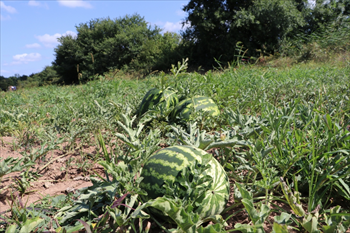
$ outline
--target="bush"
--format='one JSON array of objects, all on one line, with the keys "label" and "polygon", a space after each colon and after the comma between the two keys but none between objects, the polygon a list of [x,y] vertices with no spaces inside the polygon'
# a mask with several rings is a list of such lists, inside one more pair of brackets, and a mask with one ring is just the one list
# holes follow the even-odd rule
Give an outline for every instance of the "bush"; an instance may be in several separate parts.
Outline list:
[{"label": "bush", "polygon": [[53,64],[58,74],[62,77],[62,81],[67,84],[71,83],[84,82],[92,78],[98,74],[102,74],[110,70],[122,70],[126,72],[135,71],[144,74],[150,73],[155,68],[160,69],[171,66],[167,62],[180,59],[180,57],[173,56],[175,48],[180,44],[180,38],[177,34],[171,33],[160,34],[160,29],[156,27],[152,29],[144,19],[144,18],[136,14],[113,20],[109,18],[92,20],[87,23],[83,23],[76,27],[78,34],[76,38],[69,35],[59,38],[60,45],[55,50],[56,58]]}]

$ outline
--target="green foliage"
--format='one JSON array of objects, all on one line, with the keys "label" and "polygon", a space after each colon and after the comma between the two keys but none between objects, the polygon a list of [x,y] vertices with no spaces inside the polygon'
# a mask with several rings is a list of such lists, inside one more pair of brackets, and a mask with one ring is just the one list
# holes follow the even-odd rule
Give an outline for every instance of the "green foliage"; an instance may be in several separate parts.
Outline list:
[{"label": "green foliage", "polygon": [[41,204],[37,205],[32,204],[28,207],[19,196],[13,200],[12,207],[10,211],[10,217],[4,215],[0,217],[5,222],[0,222],[0,224],[6,223],[7,227],[6,226],[3,232],[10,233],[17,233],[38,232],[42,232],[51,231],[54,229],[61,233],[60,227],[56,221],[52,221],[52,216],[55,211],[55,207],[61,206],[65,201],[65,195],[61,195],[56,197],[47,196],[43,198]]},{"label": "green foliage", "polygon": [[61,82],[68,84],[73,83],[78,81],[78,75],[79,71],[77,71],[77,65],[80,65],[82,59],[78,57],[78,54],[81,49],[78,43],[76,38],[71,35],[67,35],[57,39],[60,43],[56,49],[55,47],[55,61],[52,63],[56,71],[62,78]]},{"label": "green foliage", "polygon": [[[18,74],[14,74],[16,75],[6,78],[4,76],[0,76],[0,91],[7,91],[9,86],[16,86],[22,81],[27,80],[28,76],[26,75],[19,76],[21,75]],[[29,76],[33,76],[33,74]]]},{"label": "green foliage", "polygon": [[[245,37],[238,38],[239,42],[241,40],[247,49],[252,50],[248,54],[252,54],[256,48],[264,52],[269,53],[273,52],[277,47],[280,40],[285,38],[288,34],[297,28],[304,25],[305,23],[300,12],[296,9],[295,1],[265,0],[260,0],[255,2],[247,8],[237,12],[234,16],[233,25],[232,27],[236,27]],[[250,30],[251,33],[247,35]]]},{"label": "green foliage", "polygon": [[[0,160],[1,173],[7,175],[21,168],[21,177],[9,186],[15,191],[24,191],[53,160],[49,160],[49,152],[61,147],[63,142],[68,145],[63,150],[83,153],[85,147],[96,147],[96,153],[85,155],[104,167],[105,173],[88,188],[66,196],[45,198],[34,206],[26,207],[18,203],[19,197],[15,201],[9,217],[1,213],[0,228],[9,231],[16,227],[17,233],[30,219],[44,219],[33,231],[73,232],[78,230],[96,232],[130,231],[139,232],[145,231],[156,232],[169,230],[173,231],[222,232],[228,231],[259,232],[268,222],[274,232],[302,231],[345,232],[349,228],[350,172],[350,136],[349,67],[328,65],[319,66],[299,65],[288,68],[259,68],[242,65],[217,72],[210,71],[203,75],[196,73],[178,73],[176,78],[171,75],[153,76],[143,80],[95,80],[83,85],[57,87],[49,86],[21,89],[16,92],[0,93],[0,134],[14,136],[18,139],[12,143],[0,140],[1,144],[8,143],[14,148],[26,148],[22,154],[23,159]],[[229,202],[221,216],[212,216],[204,221],[194,210],[200,206],[193,197],[206,191],[207,186],[200,184],[211,181],[198,175],[205,166],[182,169],[175,182],[165,185],[168,191],[163,196],[145,203],[141,198],[146,192],[139,184],[143,181],[142,170],[148,160],[158,149],[175,145],[188,145],[210,151],[227,173],[232,185],[235,203]],[[156,84],[158,89],[171,87],[181,95],[192,97],[198,95],[207,96],[215,101],[221,111],[220,116],[215,119],[206,118],[205,114],[199,113],[185,127],[154,120],[149,125],[146,118],[138,119],[130,114],[136,111],[148,89]],[[225,228],[225,220],[231,223],[238,213],[246,211],[250,220],[240,226]],[[152,212],[151,208],[168,214],[167,218],[174,218],[175,225],[166,224]],[[28,165],[40,160],[46,163],[36,169]],[[180,64],[172,69],[173,74],[185,67]],[[60,222],[71,214],[73,221]],[[181,193],[183,198],[179,198],[175,193]]]},{"label": "green foliage", "polygon": [[324,1],[316,0],[312,5],[308,2],[309,7],[305,7],[302,9],[303,17],[305,18],[306,24],[301,28],[306,35],[310,34],[317,31],[326,29],[327,27],[331,27],[334,29],[339,29],[349,24],[348,18],[350,14],[350,3],[346,0],[333,0],[325,2]]},{"label": "green foliage", "polygon": [[[212,1],[192,0],[182,9],[188,13],[185,22],[191,25],[183,34],[184,40],[184,44],[189,43],[188,53],[191,61],[197,64],[208,66],[216,65],[215,59],[225,64],[234,60],[235,50],[235,44],[240,41],[247,50],[247,57],[273,54],[280,49],[281,44],[285,44],[288,41],[300,41],[300,35],[307,38],[312,33],[318,31],[323,31],[328,27],[336,30],[349,26],[348,20],[350,9],[349,3],[345,0],[339,1],[335,0],[327,1],[315,1],[315,5],[311,6],[309,1],[304,0],[294,1],[290,0],[286,1],[277,0],[239,1],[230,1],[218,0]],[[284,50],[288,49],[288,45],[284,45]]]},{"label": "green foliage", "polygon": [[170,64],[174,63],[182,58],[183,54],[183,50],[181,42],[181,37],[178,33],[166,32],[163,35],[159,34],[152,39],[149,40],[142,44],[142,47],[136,57],[132,59],[131,63],[127,66],[131,69],[137,72],[144,74],[148,74],[152,72],[161,71],[167,71]]},{"label": "green foliage", "polygon": [[53,66],[46,66],[41,72],[34,74],[29,77],[24,81],[19,81],[18,83],[19,87],[28,88],[26,87],[43,86],[48,85],[57,84],[60,78],[57,73]]},{"label": "green foliage", "polygon": [[39,217],[36,217],[31,219],[27,219],[21,224],[15,224],[11,225],[7,228],[6,233],[13,233],[18,232],[17,229],[18,227],[19,229],[19,233],[23,233],[30,232],[36,228],[37,228],[37,224],[38,225],[44,221],[44,220]]},{"label": "green foliage", "polygon": [[[91,20],[87,23],[82,23],[76,27],[78,34],[75,39],[70,35],[59,38],[60,45],[55,50],[56,58],[53,63],[56,70],[66,84],[93,79],[96,74],[102,75],[109,70],[121,69],[130,72],[134,71],[141,74],[147,74],[156,69],[163,69],[170,66],[170,62],[178,58],[175,51],[180,42],[179,36],[173,33],[160,34],[160,29],[156,27],[153,29],[149,26],[143,17],[136,14],[131,16],[127,16],[113,20],[109,18]],[[78,73],[82,74],[78,81]]]},{"label": "green foliage", "polygon": [[260,233],[265,232],[262,226],[268,216],[269,216],[270,212],[270,208],[266,205],[262,203],[260,203],[260,211],[259,211],[254,207],[252,195],[241,185],[238,183],[236,183],[237,186],[242,197],[241,203],[242,202],[245,208],[248,213],[249,217],[252,222],[252,226],[247,224],[243,224],[239,223],[235,224],[235,228],[238,228],[245,227],[244,231],[243,229],[241,230],[245,233],[249,233],[258,232]]},{"label": "green foliage", "polygon": [[230,147],[238,145],[243,146],[247,146],[249,142],[243,140],[239,140],[239,136],[235,134],[235,132],[231,130],[229,131],[224,130],[220,133],[216,132],[213,134],[209,134],[204,131],[200,131],[197,127],[197,123],[189,124],[188,127],[188,133],[181,127],[171,126],[173,132],[168,134],[169,137],[175,138],[183,145],[193,146],[206,151],[215,148],[221,148]]},{"label": "green foliage", "polygon": [[[309,212],[304,210],[302,204],[300,200],[301,199],[300,195],[297,191],[293,193],[288,185],[284,181],[281,177],[281,184],[283,193],[289,205],[297,217],[296,219],[298,220],[300,224],[307,232],[314,233],[320,232],[320,228],[319,225],[321,221],[322,216],[319,215],[321,205],[319,204],[314,210]],[[350,213],[339,213],[341,206],[337,206],[329,210],[330,215],[323,214],[325,217],[323,221],[325,221],[326,225],[321,227],[324,232],[343,232],[347,231],[347,230],[350,225]],[[308,200],[312,201],[312,197]]]},{"label": "green foliage", "polygon": [[1,178],[5,175],[13,172],[20,171],[27,167],[34,165],[35,163],[32,162],[24,163],[26,159],[24,158],[19,159],[10,157],[11,158],[2,159],[0,162],[1,167],[0,170],[0,178]]},{"label": "green foliage", "polygon": [[235,48],[235,44],[240,40],[248,50],[248,55],[252,56],[256,54],[255,50],[259,49],[268,53],[273,51],[278,45],[279,40],[285,37],[291,31],[297,28],[304,25],[303,19],[300,12],[296,8],[294,1],[281,1],[277,0],[271,1],[264,0],[254,1],[225,1],[219,0],[213,1],[191,0],[183,9],[189,14],[186,19],[186,23],[191,23],[192,27],[188,28],[183,35],[185,39],[195,41],[192,46],[193,56],[189,59],[203,65],[214,65],[214,57],[225,64],[230,61],[234,60]]},{"label": "green foliage", "polygon": [[347,22],[345,21],[343,26],[335,27],[334,25],[324,26],[309,34],[306,34],[302,31],[295,33],[295,35],[282,41],[279,49],[279,53],[284,56],[294,57],[298,58],[298,61],[316,60],[317,61],[326,61],[340,55],[336,55],[348,50],[350,46],[349,39],[350,41],[350,21]]},{"label": "green foliage", "polygon": [[[9,157],[11,158],[1,159],[0,162],[0,181],[1,181],[3,176],[14,172],[22,171],[36,164],[32,161],[29,161],[25,158],[17,159],[19,158],[13,158]],[[8,189],[6,188],[10,188],[7,186],[0,188],[0,193],[1,195],[2,191]]]},{"label": "green foliage", "polygon": [[179,74],[186,72],[188,67],[188,58],[184,59],[182,59],[182,63],[179,61],[178,60],[177,67],[173,64],[171,65],[172,67],[170,70],[171,72],[174,76],[175,79]]}]

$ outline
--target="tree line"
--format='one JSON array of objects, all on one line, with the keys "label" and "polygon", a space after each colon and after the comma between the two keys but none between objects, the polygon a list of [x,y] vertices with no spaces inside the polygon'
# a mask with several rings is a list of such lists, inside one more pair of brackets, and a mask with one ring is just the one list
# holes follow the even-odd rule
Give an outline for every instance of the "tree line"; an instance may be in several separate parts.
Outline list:
[{"label": "tree line", "polygon": [[[30,77],[23,81],[35,85],[43,85],[55,83],[69,84],[88,81],[98,74],[103,74],[111,70],[121,70],[129,72],[136,72],[141,75],[146,75],[157,70],[166,72],[175,63],[183,58],[188,57],[190,66],[199,66],[211,68],[219,63],[231,62],[242,54],[242,49],[237,47],[238,42],[244,47],[244,56],[251,58],[272,54],[281,54],[288,56],[303,49],[302,45],[327,34],[337,35],[339,41],[349,40],[350,31],[350,0],[317,0],[313,1],[303,0],[192,0],[182,8],[187,14],[182,25],[190,25],[179,34],[166,32],[162,34],[160,27],[150,27],[143,17],[137,14],[114,19],[106,18],[94,19],[76,26],[77,36],[66,35],[58,39],[60,43],[55,49],[55,60],[41,72]],[[334,44],[334,36],[325,43]]]},{"label": "tree line", "polygon": [[[25,75],[20,76],[19,74],[15,74],[14,76],[11,76],[7,78],[3,77],[5,76],[0,76],[0,91],[4,91],[8,90],[8,87],[11,86],[17,86],[20,81],[24,81],[28,79],[29,76]],[[32,76],[34,75],[33,73]]]}]

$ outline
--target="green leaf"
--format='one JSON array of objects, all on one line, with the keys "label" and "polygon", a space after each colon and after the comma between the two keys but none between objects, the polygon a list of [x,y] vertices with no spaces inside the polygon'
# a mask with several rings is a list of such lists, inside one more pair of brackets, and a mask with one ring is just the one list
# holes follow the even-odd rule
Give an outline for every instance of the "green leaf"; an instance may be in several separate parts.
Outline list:
[{"label": "green leaf", "polygon": [[225,221],[221,215],[214,215],[212,216],[211,216],[202,220],[204,222],[208,222],[210,221],[216,224],[217,223],[219,223],[223,225],[227,225]]},{"label": "green leaf", "polygon": [[338,226],[334,225],[332,226],[322,226],[322,229],[323,233],[333,233],[337,231],[335,231],[337,227]]},{"label": "green leaf", "polygon": [[91,229],[89,225],[89,224],[84,221],[80,219],[77,220],[84,226],[84,227],[86,231],[86,233],[92,233]]},{"label": "green leaf", "polygon": [[[244,233],[264,233],[264,231],[262,227],[262,224],[257,224],[252,226],[252,225],[238,223],[233,227],[235,227],[234,231],[240,231]],[[234,230],[229,230],[232,231]]]},{"label": "green leaf", "polygon": [[243,197],[242,202],[246,210],[247,211],[250,218],[255,225],[256,222],[257,224],[259,220],[259,216],[255,208],[254,207],[253,201],[254,200],[250,199],[251,200],[244,198]]},{"label": "green leaf", "polygon": [[100,146],[102,149],[105,160],[109,163],[111,162],[108,152],[106,147],[102,136],[101,132],[100,130],[97,136],[98,141]]},{"label": "green leaf", "polygon": [[274,222],[273,225],[273,233],[288,233],[288,230],[286,225],[283,225],[276,222]]},{"label": "green leaf", "polygon": [[95,229],[98,229],[99,226],[105,226],[107,222],[108,218],[109,220],[110,215],[107,213],[105,213],[101,219],[97,224],[95,227]]},{"label": "green leaf", "polygon": [[252,200],[252,195],[239,183],[237,182],[235,183],[239,190],[241,194],[242,198],[245,198],[249,200]]},{"label": "green leaf", "polygon": [[259,221],[256,223],[260,223],[263,224],[269,215],[271,210],[270,209],[267,205],[263,204],[261,204],[260,207],[259,217]]},{"label": "green leaf", "polygon": [[317,229],[318,223],[318,219],[311,214],[308,214],[306,218],[305,216],[304,219],[302,221],[301,225],[310,233],[317,233],[321,232]]},{"label": "green leaf", "polygon": [[177,204],[171,199],[163,197],[157,197],[151,204],[151,206],[161,211],[171,218],[183,231],[185,231],[189,230],[192,226],[196,226],[197,222],[199,221],[199,217],[198,214],[188,213],[186,211],[181,205]]},{"label": "green leaf", "polygon": [[63,228],[63,232],[69,233],[73,233],[83,229],[84,227],[80,222],[78,225],[65,228]]},{"label": "green leaf", "polygon": [[295,194],[293,194],[291,190],[284,181],[282,177],[279,179],[281,180],[281,184],[282,190],[286,199],[287,200],[289,205],[292,209],[296,215],[301,216],[305,216],[306,213],[299,202],[299,199],[297,193]]},{"label": "green leaf", "polygon": [[45,220],[39,217],[34,217],[36,218],[28,219],[26,220],[22,227],[20,231],[20,233],[26,233],[30,232],[42,222]]},{"label": "green leaf", "polygon": [[224,230],[221,224],[215,224],[213,225],[209,225],[205,227],[201,226],[196,230],[196,233],[222,233],[226,232],[225,228]]},{"label": "green leaf", "polygon": [[6,230],[5,233],[16,233],[17,225],[16,224],[12,224],[14,225],[10,225]]},{"label": "green leaf", "polygon": [[275,216],[274,219],[276,223],[285,225],[291,217],[291,214],[288,214],[284,212],[282,212],[280,216]]}]

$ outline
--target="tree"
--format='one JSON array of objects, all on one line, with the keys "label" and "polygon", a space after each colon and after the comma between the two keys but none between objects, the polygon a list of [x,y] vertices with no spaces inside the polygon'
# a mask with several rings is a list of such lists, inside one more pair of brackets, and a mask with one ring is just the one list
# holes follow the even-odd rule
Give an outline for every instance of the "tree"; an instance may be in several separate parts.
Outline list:
[{"label": "tree", "polygon": [[58,75],[61,76],[61,81],[68,84],[78,82],[78,77],[77,66],[81,61],[76,54],[79,52],[79,47],[77,41],[77,39],[70,35],[60,37],[58,40],[61,44],[55,49],[56,56],[55,60],[52,64]]},{"label": "tree", "polygon": [[4,91],[7,91],[8,87],[11,86],[17,86],[17,81],[18,83],[17,77],[19,77],[18,73],[17,75],[16,73],[15,76],[11,76],[7,78],[3,77],[5,76],[0,76],[0,89]]},{"label": "tree", "polygon": [[[54,67],[59,75],[63,77],[63,81],[68,84],[78,82],[78,72],[82,74],[82,79],[79,81],[85,81],[96,74],[102,74],[111,69],[125,69],[149,72],[157,62],[158,58],[161,54],[158,42],[162,40],[161,30],[156,27],[152,29],[144,19],[144,18],[136,14],[113,20],[109,18],[91,20],[87,23],[83,23],[76,27],[78,33],[76,39],[69,35],[59,38],[60,45],[55,50],[56,59],[53,63]],[[176,41],[168,39],[167,43],[176,43]],[[79,69],[76,68],[79,64]]]},{"label": "tree", "polygon": [[189,14],[183,23],[191,24],[182,35],[184,39],[189,45],[189,51],[190,61],[197,61],[198,64],[207,65],[212,63],[214,57],[218,58],[222,55],[231,54],[234,47],[235,41],[229,40],[230,34],[229,29],[232,19],[232,13],[229,12],[235,10],[230,8],[228,2],[217,0],[212,1],[210,0],[192,0],[182,9]]},{"label": "tree", "polygon": [[22,86],[31,85],[30,83],[36,83],[38,87],[39,86],[43,86],[47,85],[54,84],[58,83],[59,79],[59,77],[56,71],[53,67],[54,66],[45,66],[43,70],[40,72],[35,74],[31,77],[30,77],[25,81],[20,84],[24,85]]},{"label": "tree", "polygon": [[303,10],[303,14],[306,21],[306,25],[302,29],[304,33],[309,34],[319,30],[324,30],[325,28],[330,26],[334,27],[345,26],[342,24],[347,23],[348,25],[348,20],[350,13],[350,0],[330,0],[326,1],[322,0],[316,0],[313,6],[305,7]]},{"label": "tree", "polygon": [[292,37],[302,30],[307,33],[335,22],[343,22],[349,15],[349,0],[332,0],[326,1],[317,0],[315,6],[310,6],[309,0],[203,0],[192,0],[182,9],[188,13],[188,15],[183,23],[192,25],[183,34],[184,39],[191,44],[191,58],[202,65],[214,65],[214,58],[225,62],[234,60],[235,46],[238,41],[241,41],[248,50],[248,55],[256,55],[258,49],[266,53],[274,53],[278,48],[281,41],[288,37]]},{"label": "tree", "polygon": [[4,76],[0,76],[0,90],[5,91],[7,90],[8,86],[8,84],[6,80],[7,80]]},{"label": "tree", "polygon": [[183,49],[181,46],[181,37],[178,33],[167,32],[162,35],[160,34],[155,37],[154,40],[149,40],[144,43],[140,51],[135,58],[131,61],[130,66],[136,68],[140,71],[144,71],[149,74],[152,70],[168,70],[171,66],[171,64],[174,64],[182,59],[184,54]]},{"label": "tree", "polygon": [[280,39],[284,37],[287,33],[304,24],[301,13],[297,9],[297,2],[290,0],[258,0],[254,1],[250,0],[216,0],[212,1],[204,0],[191,0],[189,4],[182,9],[188,13],[188,17],[184,20],[192,26],[183,33],[185,39],[192,41],[194,48],[195,60],[201,61],[202,65],[212,65],[215,57],[225,62],[234,60],[236,42],[241,41],[248,50],[248,54],[254,55],[257,48],[271,53]]},{"label": "tree", "polygon": [[259,1],[255,1],[253,5],[249,6],[246,10],[242,10],[238,11],[234,18],[231,28],[242,35],[239,39],[248,48],[254,53],[254,49],[259,49],[263,52],[272,53],[278,48],[279,42],[285,38],[288,34],[297,28],[305,24],[302,14],[297,8],[297,4],[293,1],[269,0],[261,0]]}]

